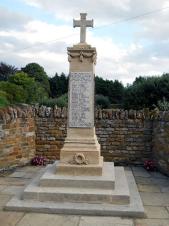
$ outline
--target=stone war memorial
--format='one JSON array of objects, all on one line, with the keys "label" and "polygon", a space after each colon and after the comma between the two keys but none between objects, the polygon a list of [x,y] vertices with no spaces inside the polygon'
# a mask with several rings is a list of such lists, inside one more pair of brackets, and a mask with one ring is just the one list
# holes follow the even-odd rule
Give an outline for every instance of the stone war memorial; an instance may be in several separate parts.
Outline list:
[{"label": "stone war memorial", "polygon": [[42,169],[38,175],[24,189],[21,193],[11,199],[6,205],[5,209],[10,210],[49,213],[56,213],[90,215],[121,216],[140,217],[144,217],[144,209],[135,181],[134,177],[131,171],[124,171],[124,167],[114,167],[114,162],[105,162],[101,154],[100,148],[95,131],[94,122],[94,86],[95,68],[97,53],[95,48],[86,43],[86,27],[93,27],[93,20],[86,20],[86,13],[80,13],[80,20],[73,20],[73,27],[80,27],[80,43],[68,48],[69,74],[69,94],[68,113],[67,136],[60,154],[60,160]]}]

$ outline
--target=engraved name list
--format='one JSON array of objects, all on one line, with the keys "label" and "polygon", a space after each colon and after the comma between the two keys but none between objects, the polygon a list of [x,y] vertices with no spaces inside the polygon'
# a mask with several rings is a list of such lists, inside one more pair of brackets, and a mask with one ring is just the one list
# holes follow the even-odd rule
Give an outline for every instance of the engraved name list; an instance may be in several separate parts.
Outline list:
[{"label": "engraved name list", "polygon": [[69,79],[70,79],[69,104],[69,127],[93,127],[94,125],[93,111],[94,105],[93,101],[94,99],[94,92],[93,94],[94,86],[94,80],[93,76],[91,72],[73,72],[72,74],[71,72]]}]

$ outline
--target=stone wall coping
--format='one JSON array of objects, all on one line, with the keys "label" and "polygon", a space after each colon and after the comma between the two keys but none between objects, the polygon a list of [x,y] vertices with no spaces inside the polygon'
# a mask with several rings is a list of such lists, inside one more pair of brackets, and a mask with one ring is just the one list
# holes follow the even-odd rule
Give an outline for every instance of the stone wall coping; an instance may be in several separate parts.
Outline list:
[{"label": "stone wall coping", "polygon": [[[63,119],[67,118],[67,108],[62,108],[55,106],[56,107],[38,106],[34,106],[25,105],[21,106],[15,106],[3,108],[0,109],[0,124],[5,124],[15,120],[18,118],[27,118],[31,117],[48,118],[63,118]],[[134,119],[145,120],[158,120],[169,121],[169,111],[159,111],[158,109],[150,110],[147,108],[140,110],[135,110],[129,109],[131,110],[115,109],[95,109],[95,118],[96,120],[103,119],[107,119],[112,120],[116,119],[121,120],[131,119],[136,120]]]}]

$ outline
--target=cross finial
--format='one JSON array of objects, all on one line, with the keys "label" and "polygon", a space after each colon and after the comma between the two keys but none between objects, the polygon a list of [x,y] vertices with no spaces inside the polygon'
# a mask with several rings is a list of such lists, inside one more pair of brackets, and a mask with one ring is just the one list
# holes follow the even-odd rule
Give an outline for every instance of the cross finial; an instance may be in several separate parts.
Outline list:
[{"label": "cross finial", "polygon": [[74,20],[73,18],[73,25],[74,29],[76,27],[80,27],[80,43],[85,43],[86,41],[86,27],[93,27],[93,20],[86,20],[86,17],[87,13],[80,13],[80,18],[81,16],[80,20]]}]

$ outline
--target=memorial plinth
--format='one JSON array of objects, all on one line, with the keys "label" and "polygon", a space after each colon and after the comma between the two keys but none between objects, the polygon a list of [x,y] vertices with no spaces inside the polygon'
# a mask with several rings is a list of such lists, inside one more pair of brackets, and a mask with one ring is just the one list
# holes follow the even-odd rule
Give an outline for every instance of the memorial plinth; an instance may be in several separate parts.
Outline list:
[{"label": "memorial plinth", "polygon": [[68,58],[70,65],[69,81],[68,116],[67,136],[60,154],[60,162],[57,169],[56,173],[60,173],[76,175],[102,175],[103,159],[100,154],[100,146],[97,140],[95,132],[94,121],[94,80],[95,74],[94,69],[96,62],[96,49],[85,43],[81,43],[68,48]]}]

